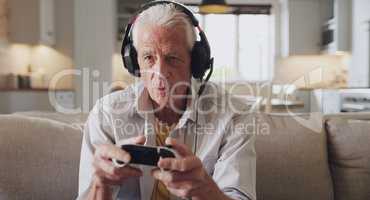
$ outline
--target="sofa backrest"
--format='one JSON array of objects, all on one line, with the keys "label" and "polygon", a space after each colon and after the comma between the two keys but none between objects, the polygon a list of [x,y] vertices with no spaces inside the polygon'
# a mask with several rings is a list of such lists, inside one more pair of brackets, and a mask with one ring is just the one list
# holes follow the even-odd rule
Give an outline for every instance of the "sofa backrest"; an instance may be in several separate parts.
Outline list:
[{"label": "sofa backrest", "polygon": [[[333,190],[327,155],[327,138],[324,131],[318,132],[307,128],[290,115],[278,114],[256,114],[257,125],[260,130],[257,134],[256,141],[257,163],[257,199],[266,200],[287,200],[291,199],[308,200],[328,200],[333,199]],[[308,118],[309,116],[300,115],[299,118]]]},{"label": "sofa backrest", "polygon": [[[263,200],[281,200],[292,199],[309,200],[313,199],[318,200],[343,199],[370,199],[370,171],[369,146],[370,114],[342,115],[326,116],[328,135],[323,131],[318,133],[304,126],[291,116],[282,114],[255,114],[256,122],[251,127],[256,129],[257,173],[257,198]],[[52,120],[21,116],[0,115],[0,200],[17,199],[74,199],[77,193],[80,150],[82,135],[80,128]],[[327,149],[329,149],[329,165],[328,160]],[[301,114],[300,118],[308,118]],[[329,169],[332,169],[332,177]]]},{"label": "sofa backrest", "polygon": [[78,187],[78,177],[80,150],[82,135],[81,130],[70,125],[52,120],[37,118],[17,116],[3,115],[0,118],[0,200],[15,199],[35,199],[39,200],[62,199],[72,199],[76,198]]},{"label": "sofa backrest", "polygon": [[329,162],[334,185],[334,195],[336,200],[345,200],[349,199],[354,200],[359,200],[370,199],[370,113],[363,113],[351,114],[348,113],[344,114],[326,116],[326,129],[328,133],[328,142]]}]

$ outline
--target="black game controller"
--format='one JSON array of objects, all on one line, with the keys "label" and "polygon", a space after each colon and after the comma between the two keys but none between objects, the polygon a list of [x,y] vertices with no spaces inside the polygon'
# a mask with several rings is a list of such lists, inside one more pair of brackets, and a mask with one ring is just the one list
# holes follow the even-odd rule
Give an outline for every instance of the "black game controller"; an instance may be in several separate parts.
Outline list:
[{"label": "black game controller", "polygon": [[120,167],[122,167],[128,164],[135,164],[151,166],[157,166],[157,164],[160,158],[178,158],[179,156],[177,152],[169,146],[147,146],[139,145],[127,144],[121,146],[121,149],[125,151],[130,154],[131,158],[131,159],[129,163],[123,163],[125,162],[119,160],[113,159],[112,160],[115,166]]}]

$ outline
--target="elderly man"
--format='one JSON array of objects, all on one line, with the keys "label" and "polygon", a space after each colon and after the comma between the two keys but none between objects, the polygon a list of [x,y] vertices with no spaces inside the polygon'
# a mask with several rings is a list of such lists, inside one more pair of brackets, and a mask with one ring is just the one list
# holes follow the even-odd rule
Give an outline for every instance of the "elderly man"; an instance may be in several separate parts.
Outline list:
[{"label": "elderly man", "polygon": [[[118,91],[99,100],[90,114],[85,127],[81,153],[79,193],[78,199],[133,199],[154,200],[187,198],[194,199],[256,199],[255,186],[255,155],[253,134],[249,134],[245,128],[250,118],[245,105],[222,90],[214,84],[202,81],[205,70],[211,67],[213,61],[209,57],[209,47],[204,34],[199,27],[195,18],[183,5],[173,2],[159,1],[148,4],[132,21],[126,32],[123,49],[125,67],[134,75],[140,76],[140,82],[123,91]],[[155,168],[144,166],[126,165],[120,168],[111,161],[117,159],[129,164],[131,157],[129,153],[119,148],[120,144],[157,145],[171,145],[181,156],[174,158],[161,158]],[[196,26],[202,41],[196,41]]]}]

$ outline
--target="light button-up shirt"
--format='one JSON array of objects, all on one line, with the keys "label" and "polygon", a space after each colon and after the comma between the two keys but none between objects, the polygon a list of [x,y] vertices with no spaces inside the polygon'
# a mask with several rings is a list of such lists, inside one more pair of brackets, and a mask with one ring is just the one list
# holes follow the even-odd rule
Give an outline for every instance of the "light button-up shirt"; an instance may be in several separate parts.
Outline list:
[{"label": "light button-up shirt", "polygon": [[[234,199],[245,199],[256,200],[256,157],[253,133],[249,133],[246,127],[251,123],[252,117],[247,111],[249,107],[239,99],[232,96],[213,83],[208,83],[200,98],[196,98],[188,104],[178,123],[169,136],[174,138],[187,145],[202,162],[204,168],[213,179],[220,189],[225,194]],[[108,95],[99,100],[91,111],[85,126],[81,154],[79,180],[79,199],[83,199],[88,193],[94,171],[92,166],[96,145],[104,143],[119,145],[121,140],[145,134],[146,138],[145,145],[155,146],[154,115],[151,111],[153,106],[149,101],[149,95],[142,83],[138,83],[123,91],[119,91]],[[121,186],[113,187],[113,199],[137,200],[135,199],[149,200],[154,182],[153,178],[150,174],[151,167],[137,166],[143,170],[143,176],[139,178],[130,178],[123,182]],[[199,88],[199,83],[192,83],[193,88]],[[175,197],[171,199],[180,199]]]}]

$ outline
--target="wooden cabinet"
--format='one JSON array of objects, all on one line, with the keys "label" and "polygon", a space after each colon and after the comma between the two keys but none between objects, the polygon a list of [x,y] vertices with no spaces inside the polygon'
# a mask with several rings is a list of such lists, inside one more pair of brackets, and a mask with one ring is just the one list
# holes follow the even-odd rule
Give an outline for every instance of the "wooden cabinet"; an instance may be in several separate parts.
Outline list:
[{"label": "wooden cabinet", "polygon": [[309,103],[310,107],[310,112],[313,113],[318,112],[324,114],[336,114],[342,112],[370,112],[370,89],[362,88],[349,88],[347,89],[318,89],[302,91],[310,95]]},{"label": "wooden cabinet", "polygon": [[[335,53],[339,51],[351,51],[352,45],[351,37],[352,35],[352,0],[320,0],[321,12],[321,22],[322,26],[321,30],[322,50],[325,53]],[[330,41],[327,40],[330,39]]]},{"label": "wooden cabinet", "polygon": [[[292,55],[319,54],[320,52],[327,53],[334,53],[338,51],[351,51],[352,45],[352,0],[285,0],[283,4],[283,20],[282,25],[284,40],[283,44],[285,56]],[[284,12],[285,8],[287,11],[285,15]]]},{"label": "wooden cabinet", "polygon": [[337,51],[351,51],[351,47],[352,23],[352,0],[336,0],[336,2],[334,14],[336,22],[336,30],[335,34],[336,48]]},{"label": "wooden cabinet", "polygon": [[[49,94],[49,90],[45,89],[30,89],[28,90],[0,90],[0,100],[1,98],[0,107],[0,114],[8,114],[16,112],[31,111],[55,111],[62,110],[59,108],[72,109],[75,107],[74,98],[75,92],[71,90],[62,90],[50,91],[53,92]],[[52,99],[49,99],[51,95]],[[54,106],[57,105],[57,107]]]},{"label": "wooden cabinet", "polygon": [[299,1],[301,0],[286,0],[284,6],[283,15],[282,29],[284,37],[283,46],[285,47],[283,55],[286,56],[293,55],[297,55],[318,54],[320,51],[320,31],[320,6],[319,1],[315,0]]},{"label": "wooden cabinet", "polygon": [[310,112],[318,112],[324,114],[332,114],[339,113],[341,109],[341,104],[340,93],[338,89],[315,89],[311,91],[310,102]]},{"label": "wooden cabinet", "polygon": [[23,43],[33,45],[39,44],[50,45],[55,45],[54,10],[54,0],[8,0],[9,12],[9,36],[10,42],[15,43]]},{"label": "wooden cabinet", "polygon": [[334,17],[334,1],[336,0],[320,0],[320,13],[322,24],[323,24],[328,21],[332,20]]}]

